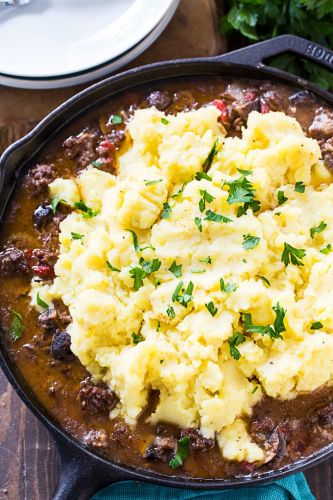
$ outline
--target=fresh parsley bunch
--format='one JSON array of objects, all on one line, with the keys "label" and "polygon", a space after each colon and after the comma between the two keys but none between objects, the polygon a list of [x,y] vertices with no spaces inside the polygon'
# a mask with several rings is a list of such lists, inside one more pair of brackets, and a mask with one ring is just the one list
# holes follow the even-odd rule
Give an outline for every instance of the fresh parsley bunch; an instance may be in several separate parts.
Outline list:
[{"label": "fresh parsley bunch", "polygon": [[[265,40],[283,34],[294,34],[331,48],[333,47],[333,0],[225,0],[223,4],[225,13],[221,20],[221,32],[233,34],[240,33],[246,38],[255,41]],[[309,79],[321,87],[328,89],[333,89],[333,74],[329,71],[296,56],[291,54],[283,54],[272,59],[270,64],[281,69]]]}]

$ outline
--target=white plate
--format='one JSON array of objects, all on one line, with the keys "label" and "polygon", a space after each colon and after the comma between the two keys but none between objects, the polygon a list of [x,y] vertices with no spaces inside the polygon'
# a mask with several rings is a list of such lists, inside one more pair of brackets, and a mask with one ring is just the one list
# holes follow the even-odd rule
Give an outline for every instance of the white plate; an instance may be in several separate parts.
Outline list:
[{"label": "white plate", "polygon": [[0,73],[0,85],[2,85],[19,88],[34,89],[51,89],[76,85],[94,80],[110,74],[131,61],[137,57],[155,41],[165,28],[170,21],[178,5],[180,0],[175,0],[162,20],[147,37],[126,53],[116,59],[109,61],[97,68],[91,68],[85,72],[78,74],[74,74],[63,78],[31,79],[18,78],[2,75]]},{"label": "white plate", "polygon": [[32,0],[31,4],[23,7],[0,7],[0,73],[9,77],[30,78],[46,78],[63,77],[95,67],[120,56],[143,40],[160,22],[175,2],[171,0]]}]

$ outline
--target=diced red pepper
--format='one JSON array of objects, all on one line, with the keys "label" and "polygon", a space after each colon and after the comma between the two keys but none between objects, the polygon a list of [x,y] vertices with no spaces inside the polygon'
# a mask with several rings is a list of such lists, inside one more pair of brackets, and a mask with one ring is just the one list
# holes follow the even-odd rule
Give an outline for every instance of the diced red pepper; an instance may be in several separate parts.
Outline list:
[{"label": "diced red pepper", "polygon": [[262,114],[265,114],[270,112],[271,111],[269,106],[268,105],[265,101],[261,100],[260,103],[260,110]]},{"label": "diced red pepper", "polygon": [[257,92],[254,90],[247,90],[249,91],[245,92],[244,97],[245,101],[250,102],[254,101],[255,100],[257,96]]},{"label": "diced red pepper", "polygon": [[55,276],[54,268],[52,266],[48,265],[34,265],[33,267],[32,265],[32,270],[35,274],[44,279],[53,279]]},{"label": "diced red pepper", "polygon": [[102,149],[114,151],[115,149],[115,147],[113,143],[106,139],[107,140],[103,140],[100,144],[99,147],[104,148]]},{"label": "diced red pepper", "polygon": [[228,122],[228,112],[227,105],[225,101],[221,99],[216,99],[211,103],[221,112],[220,117],[220,121],[224,123]]},{"label": "diced red pepper", "polygon": [[25,249],[24,251],[24,255],[27,262],[30,268],[33,265],[34,261],[32,251],[32,249]]}]

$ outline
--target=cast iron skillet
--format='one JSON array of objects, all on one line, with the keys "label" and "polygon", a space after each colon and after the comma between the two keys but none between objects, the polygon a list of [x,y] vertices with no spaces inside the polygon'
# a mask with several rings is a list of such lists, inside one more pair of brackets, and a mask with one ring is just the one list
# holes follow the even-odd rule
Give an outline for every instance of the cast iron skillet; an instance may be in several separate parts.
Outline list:
[{"label": "cast iron skillet", "polygon": [[[333,70],[333,52],[301,38],[290,35],[284,35],[225,55],[209,58],[192,59],[164,62],[133,69],[102,81],[90,87],[67,101],[50,114],[30,133],[7,149],[0,159],[0,217],[2,218],[8,198],[12,190],[19,171],[26,163],[31,161],[36,154],[53,135],[66,126],[76,117],[92,106],[128,88],[150,82],[169,79],[173,77],[209,75],[240,78],[270,79],[276,82],[296,85],[298,88],[310,90],[333,106],[333,94],[319,89],[308,81],[273,68],[264,65],[265,59],[286,52],[291,52]],[[114,463],[88,448],[67,433],[48,414],[35,397],[20,375],[3,347],[0,337],[0,364],[12,386],[27,405],[51,432],[56,442],[61,457],[61,477],[53,500],[86,500],[100,488],[114,482],[129,479],[143,480],[162,485],[198,489],[220,489],[247,486],[278,479],[284,476],[309,467],[333,455],[333,443],[320,450],[311,456],[278,470],[263,473],[256,477],[244,477],[225,479],[199,479],[165,476],[155,472]]]}]

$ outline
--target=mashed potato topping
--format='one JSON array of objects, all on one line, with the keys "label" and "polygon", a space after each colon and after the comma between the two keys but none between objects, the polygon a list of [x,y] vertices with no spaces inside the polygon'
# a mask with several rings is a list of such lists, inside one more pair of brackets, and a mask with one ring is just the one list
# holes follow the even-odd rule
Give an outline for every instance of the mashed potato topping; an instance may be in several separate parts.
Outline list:
[{"label": "mashed potato topping", "polygon": [[132,426],[145,407],[151,390],[158,390],[160,395],[157,407],[149,418],[151,422],[166,421],[185,427],[199,427],[205,437],[217,436],[223,455],[229,460],[265,461],[265,452],[251,441],[244,419],[265,393],[272,397],[287,399],[330,382],[333,376],[333,255],[330,251],[333,238],[333,188],[331,175],[323,165],[317,141],[306,137],[297,121],[281,112],[251,113],[241,138],[226,138],[215,107],[208,107],[168,117],[154,108],[136,111],[128,126],[128,141],[119,158],[117,177],[89,166],[76,180],[58,179],[50,185],[51,194],[74,206],[74,210],[61,224],[59,257],[55,267],[56,277],[53,285],[32,284],[31,298],[35,307],[37,294],[51,306],[53,298],[61,298],[69,308],[73,321],[68,328],[72,341],[72,350],[91,373],[95,382],[104,380],[119,397],[119,403],[110,418],[119,416]]}]

